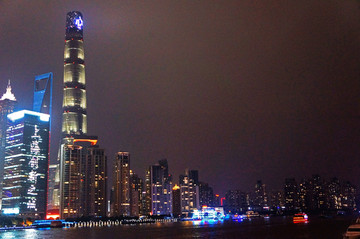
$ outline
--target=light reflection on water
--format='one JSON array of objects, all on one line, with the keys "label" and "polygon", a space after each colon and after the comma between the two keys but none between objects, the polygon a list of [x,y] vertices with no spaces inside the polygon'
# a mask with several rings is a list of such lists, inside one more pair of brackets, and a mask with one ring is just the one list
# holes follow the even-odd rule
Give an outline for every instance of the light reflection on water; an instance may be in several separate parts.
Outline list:
[{"label": "light reflection on water", "polygon": [[291,217],[280,217],[274,218],[270,217],[269,219],[260,218],[251,220],[246,219],[242,221],[219,221],[215,220],[201,221],[189,221],[170,223],[160,223],[136,225],[126,225],[110,227],[74,228],[34,229],[0,231],[0,238],[9,239],[36,239],[40,238],[53,239],[87,239],[110,238],[159,238],[163,239],[168,238],[182,239],[195,238],[239,238],[240,234],[242,238],[250,238],[254,239],[273,238],[279,239],[298,238],[304,239],[321,238],[333,239],[341,237],[352,220],[342,219],[315,219],[304,225],[293,224]]},{"label": "light reflection on water", "polygon": [[13,232],[15,231],[4,231],[6,232],[1,232],[1,238],[7,239],[11,239],[16,237],[15,233]]},{"label": "light reflection on water", "polygon": [[[36,238],[38,234],[38,230],[36,229],[25,229],[21,230],[16,230],[2,231],[0,234],[0,238],[6,239],[19,238],[29,239]],[[20,235],[22,236],[19,236]]]},{"label": "light reflection on water", "polygon": [[191,222],[193,223],[192,224],[196,226],[203,225],[207,225],[212,226],[218,224],[220,224],[224,221],[216,220],[195,220]]}]

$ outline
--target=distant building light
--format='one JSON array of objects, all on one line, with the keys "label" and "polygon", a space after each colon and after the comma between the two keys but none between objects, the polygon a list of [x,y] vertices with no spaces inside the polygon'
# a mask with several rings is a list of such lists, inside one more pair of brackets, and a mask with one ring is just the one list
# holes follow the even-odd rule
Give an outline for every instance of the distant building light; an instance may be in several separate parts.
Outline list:
[{"label": "distant building light", "polygon": [[1,211],[3,211],[3,214],[19,214],[19,208],[5,208]]}]

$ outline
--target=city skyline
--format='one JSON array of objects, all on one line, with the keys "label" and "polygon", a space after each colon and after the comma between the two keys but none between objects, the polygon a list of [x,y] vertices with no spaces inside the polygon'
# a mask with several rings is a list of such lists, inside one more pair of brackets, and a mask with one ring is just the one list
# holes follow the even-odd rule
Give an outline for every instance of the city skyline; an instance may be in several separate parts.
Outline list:
[{"label": "city skyline", "polygon": [[[132,169],[143,178],[146,168],[164,157],[168,159],[170,172],[175,180],[187,168],[199,170],[199,177],[214,188],[214,192],[224,194],[227,189],[249,190],[259,178],[271,188],[280,188],[287,177],[304,178],[316,173],[328,178],[335,176],[358,185],[360,165],[353,164],[359,160],[360,133],[357,126],[360,113],[359,21],[359,5],[356,1],[342,2],[315,1],[304,6],[300,3],[258,3],[230,1],[225,3],[202,1],[195,3],[160,2],[156,4],[122,3],[93,4],[67,3],[44,3],[36,1],[30,5],[50,9],[40,14],[26,12],[25,2],[20,8],[13,3],[0,3],[6,14],[0,17],[1,32],[8,32],[0,40],[4,50],[0,61],[1,87],[4,91],[9,77],[20,108],[31,109],[33,76],[46,72],[54,72],[51,162],[55,162],[61,130],[62,72],[64,16],[69,10],[80,10],[86,18],[86,72],[88,101],[87,107],[89,135],[98,135],[100,144],[104,147],[111,163],[117,151],[128,151],[132,156]],[[25,20],[19,21],[15,12],[19,12]],[[28,30],[38,25],[40,30]]]}]

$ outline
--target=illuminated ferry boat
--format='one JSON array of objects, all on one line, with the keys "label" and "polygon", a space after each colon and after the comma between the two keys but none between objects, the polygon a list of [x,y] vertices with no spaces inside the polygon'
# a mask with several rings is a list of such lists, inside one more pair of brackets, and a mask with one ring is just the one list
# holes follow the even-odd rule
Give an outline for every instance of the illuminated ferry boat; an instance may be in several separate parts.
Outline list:
[{"label": "illuminated ferry boat", "polygon": [[351,239],[360,238],[360,219],[359,217],[356,221],[356,223],[349,226],[346,232],[343,236],[343,239]]},{"label": "illuminated ferry boat", "polygon": [[50,228],[50,227],[54,228],[59,227],[63,227],[63,222],[65,222],[65,220],[35,220],[32,226],[36,228]]},{"label": "illuminated ferry boat", "polygon": [[293,218],[293,222],[296,223],[307,223],[308,221],[308,215],[304,213],[298,213],[294,215]]},{"label": "illuminated ferry boat", "polygon": [[201,210],[194,210],[192,218],[192,220],[222,220],[225,218],[224,211],[222,207],[211,207],[203,206]]}]

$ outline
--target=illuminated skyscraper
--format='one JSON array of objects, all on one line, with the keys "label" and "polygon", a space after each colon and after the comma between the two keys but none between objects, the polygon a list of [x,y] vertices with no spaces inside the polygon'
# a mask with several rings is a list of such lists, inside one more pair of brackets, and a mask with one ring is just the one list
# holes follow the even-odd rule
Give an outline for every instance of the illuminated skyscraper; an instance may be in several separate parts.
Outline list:
[{"label": "illuminated skyscraper", "polygon": [[186,169],[185,171],[185,175],[180,175],[179,179],[180,183],[181,199],[181,206],[182,214],[186,216],[187,217],[191,211],[195,210],[196,209],[200,209],[199,195],[198,178],[198,171],[196,170],[190,170]]},{"label": "illuminated skyscraper", "polygon": [[41,113],[25,110],[12,113],[8,115],[8,125],[6,135],[6,154],[4,168],[4,173],[2,211],[5,214],[15,214],[35,218],[45,218],[47,202],[47,188],[49,153],[49,115]]},{"label": "illuminated skyscraper", "polygon": [[212,187],[210,187],[208,183],[203,182],[199,182],[199,206],[201,207],[205,205],[208,206],[213,206],[214,204],[214,195]]},{"label": "illuminated skyscraper", "polygon": [[146,169],[145,179],[145,183],[144,183],[145,188],[144,192],[145,192],[144,198],[143,209],[143,214],[146,215],[150,215],[152,211],[151,188],[152,188],[151,185],[151,166],[147,171]]},{"label": "illuminated skyscraper", "polygon": [[175,185],[172,189],[172,200],[173,217],[177,218],[180,217],[181,217],[181,196],[180,187],[177,185]]},{"label": "illuminated skyscraper", "polygon": [[82,164],[83,172],[83,185],[84,189],[82,190],[83,194],[83,201],[85,202],[84,209],[84,216],[103,217],[107,216],[107,203],[106,199],[107,191],[107,162],[105,154],[105,150],[100,148],[96,145],[90,147],[88,146],[85,159]]},{"label": "illuminated skyscraper", "polygon": [[[7,116],[8,114],[13,112],[16,105],[16,99],[14,95],[11,91],[10,80],[9,80],[6,92],[1,98],[0,101],[0,192],[2,191],[3,174],[4,170],[5,150],[6,136],[7,120]],[[2,195],[0,194],[0,210],[1,208],[1,197]]]},{"label": "illuminated skyscraper", "polygon": [[81,13],[77,11],[73,11],[68,13],[67,12],[66,23],[65,45],[64,58],[64,84],[63,107],[63,113],[62,132],[64,137],[68,135],[82,135],[87,133],[86,93],[84,57],[83,36],[83,17]]},{"label": "illuminated skyscraper", "polygon": [[48,197],[48,209],[52,210],[59,209],[59,196],[60,184],[59,186],[60,178],[60,173],[59,164],[52,164],[50,165],[49,166],[49,178]]},{"label": "illuminated skyscraper", "polygon": [[106,216],[106,196],[107,174],[107,160],[103,149],[96,145],[98,139],[92,136],[90,140],[88,135],[87,138],[79,139],[81,138],[72,139],[71,143],[63,144],[61,148],[61,155],[62,161],[60,173],[60,213],[61,218],[75,218],[83,216]]},{"label": "illuminated skyscraper", "polygon": [[114,176],[114,185],[113,183],[114,188],[113,215],[116,216],[131,216],[130,203],[130,164],[130,156],[129,152],[118,152],[115,159]]},{"label": "illuminated skyscraper", "polygon": [[62,145],[61,150],[61,156],[62,160],[60,172],[60,218],[74,218],[82,216],[82,207],[83,205],[81,201],[81,170],[80,168],[83,155],[82,152],[82,147],[78,145]]},{"label": "illuminated skyscraper", "polygon": [[86,100],[85,70],[84,61],[83,34],[83,17],[81,13],[77,11],[67,12],[66,23],[65,45],[64,58],[64,85],[63,106],[62,139],[59,152],[60,168],[60,212],[61,218],[88,216],[106,216],[106,189],[107,175],[106,164],[107,159],[103,150],[96,145],[98,137],[87,135]]},{"label": "illuminated skyscraper", "polygon": [[254,205],[255,209],[259,211],[263,210],[263,208],[268,206],[268,202],[266,190],[266,185],[262,183],[261,179],[260,181],[259,179],[255,185],[255,192]]},{"label": "illuminated skyscraper", "polygon": [[285,200],[285,204],[286,210],[296,210],[298,206],[298,188],[295,178],[286,178],[285,181],[284,192]]},{"label": "illuminated skyscraper", "polygon": [[146,176],[150,175],[150,190],[147,189],[147,192],[150,191],[151,207],[150,215],[172,215],[172,185],[171,176],[168,172],[168,164],[166,159],[159,160],[159,164],[150,166],[149,171]]},{"label": "illuminated skyscraper", "polygon": [[141,209],[142,205],[142,201],[143,181],[138,175],[131,170],[130,171],[130,201],[131,211],[130,215],[133,216],[139,216],[139,215],[142,211]]},{"label": "illuminated skyscraper", "polygon": [[35,77],[34,88],[34,90],[33,111],[39,112],[51,115],[52,103],[52,86],[53,74],[51,73],[47,73],[45,74],[39,75]]}]

